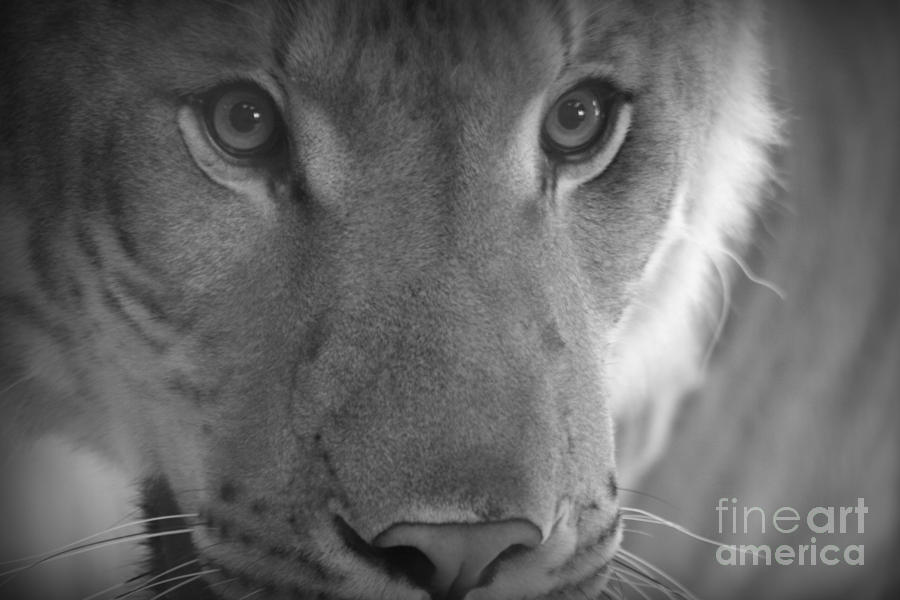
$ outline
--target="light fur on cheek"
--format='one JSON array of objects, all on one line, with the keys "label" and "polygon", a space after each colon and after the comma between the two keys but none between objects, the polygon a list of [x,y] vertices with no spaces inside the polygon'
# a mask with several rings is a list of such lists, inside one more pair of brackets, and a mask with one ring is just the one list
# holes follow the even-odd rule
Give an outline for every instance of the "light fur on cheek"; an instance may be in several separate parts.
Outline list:
[{"label": "light fur on cheek", "polygon": [[748,240],[752,218],[761,202],[761,189],[771,176],[768,151],[778,140],[778,120],[767,99],[761,49],[752,32],[743,28],[734,66],[700,160],[685,171],[661,241],[647,265],[636,288],[636,298],[611,335],[612,355],[607,363],[605,378],[609,387],[613,413],[620,434],[618,462],[623,483],[633,486],[659,457],[665,447],[682,398],[703,381],[709,355],[727,315],[730,284],[738,268],[745,269],[739,257]]}]

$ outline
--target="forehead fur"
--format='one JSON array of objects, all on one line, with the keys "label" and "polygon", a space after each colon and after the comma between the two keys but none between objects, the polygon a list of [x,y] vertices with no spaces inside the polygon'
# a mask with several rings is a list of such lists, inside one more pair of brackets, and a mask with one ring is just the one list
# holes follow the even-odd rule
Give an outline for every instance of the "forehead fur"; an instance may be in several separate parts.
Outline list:
[{"label": "forehead fur", "polygon": [[[285,74],[303,81],[335,84],[356,81],[378,91],[393,83],[385,75],[396,71],[443,73],[456,86],[472,85],[471,75],[489,75],[493,82],[551,81],[565,69],[591,63],[603,65],[626,88],[636,88],[650,76],[655,61],[666,61],[665,56],[701,53],[708,63],[728,52],[734,24],[744,22],[747,10],[738,3],[672,2],[628,0],[592,1],[581,0],[497,1],[410,0],[273,2],[245,4],[215,0],[179,8],[168,15],[156,5],[119,3],[107,8],[98,3],[75,10],[64,8],[49,10],[45,19],[35,23],[34,39],[53,40],[52,30],[58,29],[64,38],[93,40],[95,52],[104,46],[119,48],[153,47],[153,55],[130,56],[152,72],[157,68],[195,79],[203,74],[182,64],[172,64],[170,53],[192,58],[198,68],[204,63],[232,69],[252,67]],[[437,78],[414,83],[436,85]]]}]

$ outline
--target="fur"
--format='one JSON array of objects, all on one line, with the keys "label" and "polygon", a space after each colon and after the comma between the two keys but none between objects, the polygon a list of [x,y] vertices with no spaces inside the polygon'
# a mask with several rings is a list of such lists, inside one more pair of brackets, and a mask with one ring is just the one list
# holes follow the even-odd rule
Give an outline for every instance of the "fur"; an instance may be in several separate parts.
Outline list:
[{"label": "fur", "polygon": [[[421,598],[429,581],[375,545],[380,535],[397,525],[528,522],[539,532],[539,547],[502,556],[468,598],[576,598],[603,593],[623,534],[617,482],[638,481],[666,448],[683,398],[702,382],[769,173],[767,154],[779,135],[768,97],[759,8],[751,3],[573,2],[321,2],[197,3],[180,7],[108,2],[3,7],[1,107],[3,111],[0,325],[1,429],[12,520],[36,489],[19,482],[21,467],[49,448],[58,461],[100,460],[115,483],[82,479],[83,504],[94,507],[98,486],[117,488],[122,508],[103,510],[111,525],[142,504],[148,517],[181,515],[172,525],[193,530],[151,547],[151,575],[190,562],[202,576],[169,594],[195,598],[202,588],[225,597]],[[256,162],[231,160],[216,146],[201,112],[211,89],[239,80],[270,95],[284,125],[284,151]],[[586,80],[608,80],[620,91],[623,105],[602,150],[576,160],[558,160],[541,147],[539,128],[558,96]],[[110,581],[83,568],[77,578],[57,571],[62,597],[93,594]],[[38,525],[0,548],[11,559],[30,553]],[[119,556],[126,571],[148,555],[135,548]],[[35,595],[53,593],[21,579],[15,583]],[[53,531],[60,506],[40,515]]]}]

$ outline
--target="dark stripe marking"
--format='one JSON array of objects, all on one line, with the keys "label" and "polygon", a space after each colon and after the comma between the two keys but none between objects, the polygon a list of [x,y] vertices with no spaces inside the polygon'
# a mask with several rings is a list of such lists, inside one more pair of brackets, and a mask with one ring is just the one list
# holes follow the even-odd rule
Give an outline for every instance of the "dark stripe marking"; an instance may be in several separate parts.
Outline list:
[{"label": "dark stripe marking", "polygon": [[150,345],[152,349],[158,352],[162,352],[168,347],[168,343],[160,340],[150,334],[128,311],[121,301],[108,287],[104,286],[102,290],[102,297],[105,306],[122,317],[125,322],[138,334],[140,338]]}]

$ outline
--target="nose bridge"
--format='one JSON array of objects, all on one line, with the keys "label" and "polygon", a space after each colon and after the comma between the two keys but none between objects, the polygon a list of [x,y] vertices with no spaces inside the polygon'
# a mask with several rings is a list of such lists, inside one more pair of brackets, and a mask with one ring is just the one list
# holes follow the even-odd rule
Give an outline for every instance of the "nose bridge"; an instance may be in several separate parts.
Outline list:
[{"label": "nose bridge", "polygon": [[[327,448],[337,464],[354,465],[353,477],[340,480],[367,521],[352,524],[367,541],[395,522],[444,523],[527,518],[545,533],[553,519],[557,499],[550,492],[559,481],[566,434],[557,411],[547,365],[560,347],[548,348],[545,333],[555,326],[547,287],[538,270],[546,268],[547,258],[537,260],[539,228],[521,226],[522,200],[501,187],[497,176],[484,169],[476,176],[460,173],[473,168],[477,156],[451,144],[440,153],[423,156],[387,174],[375,172],[381,160],[373,160],[356,189],[373,192],[352,197],[354,211],[342,231],[343,281],[352,288],[352,301],[341,306],[341,336],[351,337],[365,359],[334,369],[354,378],[351,392],[338,398],[332,428],[341,437]],[[412,138],[406,152],[424,142]],[[410,185],[397,181],[409,175]]]},{"label": "nose bridge", "polygon": [[[383,392],[394,394],[395,402],[408,395],[412,410],[428,410],[431,414],[459,423],[495,420],[494,430],[505,428],[505,421],[514,423],[518,415],[527,414],[542,391],[542,382],[536,374],[543,371],[534,363],[542,358],[537,346],[536,323],[541,317],[521,297],[524,293],[518,285],[496,280],[468,261],[453,259],[442,264],[437,273],[415,283],[397,310],[402,314],[393,345],[398,361],[394,366],[394,375],[406,384],[401,395],[387,387]],[[465,435],[477,436],[474,422]]]},{"label": "nose bridge", "polygon": [[358,394],[347,399],[335,419],[346,440],[333,449],[336,459],[367,475],[341,482],[350,489],[348,496],[366,504],[357,511],[372,517],[367,523],[354,523],[365,540],[399,521],[427,523],[470,522],[525,518],[545,531],[552,522],[557,500],[548,490],[554,489],[562,449],[552,446],[552,440],[566,439],[551,399],[552,385],[537,374],[547,370],[536,362],[543,359],[538,328],[526,325],[537,317],[516,308],[513,286],[488,285],[484,276],[472,273],[473,265],[462,260],[449,260],[424,277],[396,290],[365,319],[379,328],[380,347],[371,349],[376,358],[366,368]]}]

